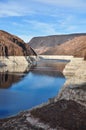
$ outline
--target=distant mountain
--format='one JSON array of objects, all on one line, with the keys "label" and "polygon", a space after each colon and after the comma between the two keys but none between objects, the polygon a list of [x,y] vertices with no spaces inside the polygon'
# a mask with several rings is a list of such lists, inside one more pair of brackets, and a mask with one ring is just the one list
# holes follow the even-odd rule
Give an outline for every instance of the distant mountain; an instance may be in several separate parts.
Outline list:
[{"label": "distant mountain", "polygon": [[35,55],[36,54],[32,48],[21,39],[20,38],[9,33],[4,31],[0,30],[0,56],[23,56],[23,55],[25,56],[28,55],[26,56],[31,55]]},{"label": "distant mountain", "polygon": [[60,35],[49,36],[41,37],[36,37],[32,38],[30,42],[29,43],[30,46],[34,48],[34,49],[38,54],[53,55],[71,55],[78,56],[82,57],[82,56],[86,55],[86,34],[82,33],[83,34],[76,34]]}]

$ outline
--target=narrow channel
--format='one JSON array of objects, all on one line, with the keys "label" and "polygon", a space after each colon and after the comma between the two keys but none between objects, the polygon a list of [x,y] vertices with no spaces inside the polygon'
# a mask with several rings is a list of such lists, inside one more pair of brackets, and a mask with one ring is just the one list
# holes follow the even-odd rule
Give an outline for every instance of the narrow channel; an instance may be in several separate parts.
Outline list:
[{"label": "narrow channel", "polygon": [[62,72],[64,68],[67,63],[66,61],[50,60],[41,60],[41,61],[36,64],[38,65],[31,66],[29,70],[23,73],[17,73],[1,72],[0,75],[0,112],[0,118],[6,118],[17,114],[22,111],[33,108],[34,107],[43,103],[45,103],[50,99],[48,98],[53,98],[54,96],[58,94],[64,83],[66,79],[65,78]]}]

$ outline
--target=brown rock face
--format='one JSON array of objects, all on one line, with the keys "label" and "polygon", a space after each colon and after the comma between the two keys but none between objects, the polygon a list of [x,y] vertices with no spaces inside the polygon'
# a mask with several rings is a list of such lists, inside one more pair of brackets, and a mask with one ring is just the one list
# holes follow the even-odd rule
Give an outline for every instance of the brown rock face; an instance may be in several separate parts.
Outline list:
[{"label": "brown rock face", "polygon": [[84,56],[86,60],[86,34],[71,34],[69,35],[59,35],[55,36],[39,37],[33,38],[29,43],[31,47],[33,47],[38,54],[53,55],[72,55],[80,57],[83,57]]},{"label": "brown rock face", "polygon": [[25,55],[23,56],[27,55],[25,56],[31,55],[35,55],[35,53],[31,47],[22,40],[16,36],[10,34],[4,31],[0,30],[0,56],[15,56],[13,55],[17,56],[21,56]]},{"label": "brown rock face", "polygon": [[76,37],[73,39],[68,41],[63,44],[59,45],[61,46],[56,46],[56,47],[52,49],[54,50],[48,50],[46,53],[46,55],[48,51],[48,53],[53,53],[53,51],[55,55],[56,54],[63,55],[61,54],[67,55],[71,55],[80,57],[84,57],[86,52],[86,36],[79,36],[81,37]]}]

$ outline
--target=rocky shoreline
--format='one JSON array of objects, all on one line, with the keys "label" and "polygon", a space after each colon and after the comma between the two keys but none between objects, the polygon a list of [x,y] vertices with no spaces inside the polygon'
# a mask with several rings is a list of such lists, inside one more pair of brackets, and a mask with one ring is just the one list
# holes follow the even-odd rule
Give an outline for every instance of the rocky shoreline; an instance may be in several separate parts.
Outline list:
[{"label": "rocky shoreline", "polygon": [[58,96],[57,96],[52,100],[43,106],[38,107],[34,108],[31,110],[25,111],[21,113],[16,116],[6,119],[0,119],[0,130],[85,130],[86,128],[86,71],[85,73],[86,67],[86,61],[82,60],[84,59],[77,58],[73,58],[70,63],[67,64],[64,70],[64,75],[66,76],[67,80],[63,87]]},{"label": "rocky shoreline", "polygon": [[[30,67],[33,63],[33,62],[28,55],[27,57],[24,56],[10,56],[8,57],[0,57],[0,72],[23,72],[27,70],[29,67],[30,69]],[[34,61],[36,61],[35,58]]]},{"label": "rocky shoreline", "polygon": [[0,130],[29,130],[27,129],[34,130],[83,130],[81,129],[85,130],[86,126],[86,107],[85,107],[74,101],[70,100],[60,100],[54,103],[50,104],[49,104],[43,107],[37,108],[30,111],[23,112],[18,115],[17,116],[6,119],[4,119],[0,120]]}]

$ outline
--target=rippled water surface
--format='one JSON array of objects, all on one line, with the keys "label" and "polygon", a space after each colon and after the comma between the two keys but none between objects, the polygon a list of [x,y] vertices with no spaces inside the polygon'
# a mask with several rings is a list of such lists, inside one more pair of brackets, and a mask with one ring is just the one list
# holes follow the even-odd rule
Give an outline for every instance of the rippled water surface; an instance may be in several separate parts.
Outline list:
[{"label": "rippled water surface", "polygon": [[18,73],[0,72],[0,118],[5,118],[13,115],[16,114],[21,111],[29,109],[37,105],[47,102],[49,98],[51,98],[58,94],[58,93],[63,85],[65,81],[65,78],[63,74],[62,75],[62,71],[66,63],[65,62],[51,61],[42,61],[38,63],[34,66],[29,68],[29,70],[22,73]]}]

